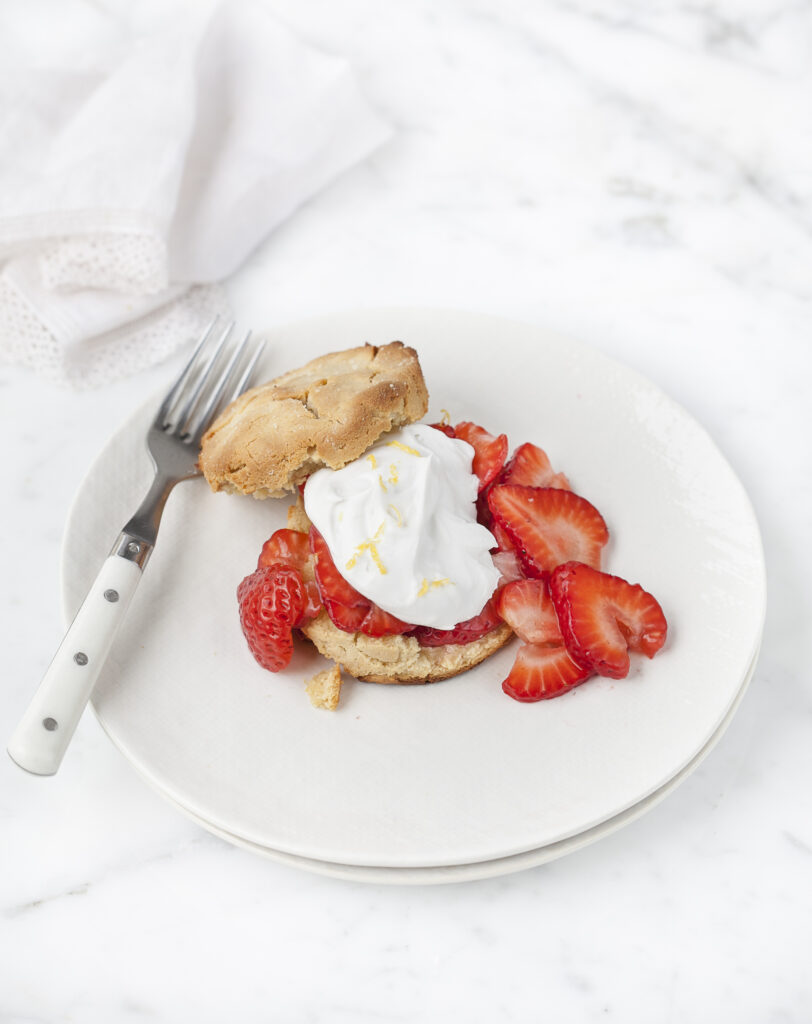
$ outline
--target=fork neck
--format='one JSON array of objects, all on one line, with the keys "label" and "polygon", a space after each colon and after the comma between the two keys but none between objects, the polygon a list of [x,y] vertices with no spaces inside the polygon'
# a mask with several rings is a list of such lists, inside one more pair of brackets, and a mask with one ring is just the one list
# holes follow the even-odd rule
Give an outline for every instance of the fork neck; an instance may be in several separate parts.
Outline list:
[{"label": "fork neck", "polygon": [[177,479],[157,471],[148,491],[135,513],[125,525],[114,546],[111,553],[135,562],[143,569],[147,562],[156,542],[158,529],[166,501]]}]

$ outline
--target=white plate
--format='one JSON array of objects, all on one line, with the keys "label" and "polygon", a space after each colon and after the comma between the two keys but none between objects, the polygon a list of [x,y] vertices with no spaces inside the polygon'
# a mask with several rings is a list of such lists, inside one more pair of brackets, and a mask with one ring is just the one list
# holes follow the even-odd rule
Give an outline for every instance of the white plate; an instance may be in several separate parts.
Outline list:
[{"label": "white plate", "polygon": [[286,865],[330,877],[375,884],[412,885],[445,884],[490,878],[535,867],[581,849],[629,824],[657,805],[694,771],[716,745],[728,726],[745,693],[754,672],[758,657],[757,651],[735,699],[722,722],[704,748],[671,780],[644,800],[601,824],[571,837],[535,850],[486,861],[437,867],[405,868],[362,866],[331,863],[284,853],[244,841],[215,827],[191,813],[179,804],[175,806],[202,827],[223,839],[259,855]]},{"label": "white plate", "polygon": [[[97,714],[114,741],[142,774],[188,812],[236,839],[295,856],[340,864],[411,868],[457,865],[513,856],[573,837],[634,807],[674,778],[707,744],[731,707],[756,650],[765,613],[764,565],[758,529],[749,501],[733,472],[701,426],[649,382],[590,348],[525,325],[473,314],[398,309],[342,314],[274,330],[264,371],[274,375],[316,355],[365,341],[382,343],[397,337],[417,347],[432,396],[431,417],[442,408],[520,441],[535,441],[602,512],[612,533],[604,567],[648,588],[660,599],[671,625],[669,643],[653,662],[637,659],[628,680],[593,680],[558,700],[523,706],[502,695],[500,686],[514,655],[509,647],[462,677],[427,687],[385,687],[348,682],[338,713],[315,712],[303,693],[302,679],[318,669],[321,659],[303,642],[287,672],[274,677],[254,664],[240,634],[234,593],[241,578],[253,569],[262,540],[284,522],[284,504],[211,495],[201,480],[179,486],[169,502],[155,554],[93,699]],[[149,471],[142,438],[153,407],[142,409],[107,445],[80,489],[66,532],[62,595],[68,616],[76,609],[101,559],[147,485]]]}]

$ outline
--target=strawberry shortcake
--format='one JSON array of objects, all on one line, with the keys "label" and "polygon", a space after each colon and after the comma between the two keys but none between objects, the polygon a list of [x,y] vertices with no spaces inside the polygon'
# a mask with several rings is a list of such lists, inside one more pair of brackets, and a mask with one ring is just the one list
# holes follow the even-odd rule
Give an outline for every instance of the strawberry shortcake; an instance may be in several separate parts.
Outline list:
[{"label": "strawberry shortcake", "polygon": [[296,494],[285,529],[276,531],[264,544],[256,568],[237,589],[240,620],[250,651],[263,667],[277,672],[290,662],[294,631],[300,631],[325,655],[358,679],[380,683],[426,683],[452,677],[480,663],[516,635],[521,643],[502,690],[516,700],[530,702],[564,694],[595,674],[619,678],[629,672],[629,650],[652,657],[665,643],[667,626],[658,602],[642,588],[601,570],[601,557],[610,533],[602,516],[551,464],[542,448],[525,441],[509,456],[508,438],[470,422],[422,424],[429,400],[416,353],[399,342],[329,354],[244,394],[221,415],[203,439],[199,465],[212,488],[266,497]]}]

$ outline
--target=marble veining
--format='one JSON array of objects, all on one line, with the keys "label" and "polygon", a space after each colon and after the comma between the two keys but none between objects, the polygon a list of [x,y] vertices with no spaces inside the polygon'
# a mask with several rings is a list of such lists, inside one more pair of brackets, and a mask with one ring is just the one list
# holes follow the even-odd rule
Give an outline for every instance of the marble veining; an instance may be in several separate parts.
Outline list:
[{"label": "marble veining", "polygon": [[[349,57],[369,98],[396,130],[392,141],[298,211],[257,251],[228,286],[241,320],[262,327],[337,309],[397,304],[470,308],[543,324],[596,346],[652,378],[708,429],[748,489],[761,525],[768,565],[769,607],[761,658],[749,691],[720,746],[661,806],[598,844],[534,870],[478,883],[419,888],[368,886],[300,872],[251,855],[200,830],[140,781],[88,714],[57,777],[38,780],[0,761],[0,1022],[259,1021],[354,1024],[360,1021],[510,1021],[807,1023],[812,1010],[807,960],[812,938],[811,694],[809,682],[812,477],[809,473],[812,282],[812,6],[797,0],[711,0],[704,2],[621,0],[458,0],[381,6],[370,0],[264,0],[268,9],[315,46]],[[75,488],[109,432],[168,379],[167,366],[79,395],[0,366],[0,421],[3,439],[3,727],[8,735],[61,635],[57,576],[62,529]],[[9,0],[0,9],[0,32],[23,43],[82,46],[94,12],[105,12],[111,36],[166,16],[165,0],[46,0],[36,5]]]}]

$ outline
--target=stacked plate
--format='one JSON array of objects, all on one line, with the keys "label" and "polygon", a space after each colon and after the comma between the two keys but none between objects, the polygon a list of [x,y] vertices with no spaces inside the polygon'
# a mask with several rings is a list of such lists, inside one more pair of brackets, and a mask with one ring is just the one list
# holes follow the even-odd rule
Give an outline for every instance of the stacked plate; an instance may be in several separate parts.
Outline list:
[{"label": "stacked plate", "polygon": [[[512,644],[467,674],[430,686],[379,686],[347,680],[335,714],[311,708],[302,681],[324,666],[319,654],[302,642],[287,671],[272,676],[254,664],[240,632],[234,593],[241,578],[253,570],[262,542],[285,522],[286,503],[211,494],[200,479],[177,488],[167,507],[156,551],[93,698],[96,714],[115,744],[149,782],[186,814],[224,839],[286,863],[322,873],[377,882],[416,883],[455,881],[514,871],[560,856],[608,834],[653,806],[691,772],[722,735],[751,677],[757,656],[765,608],[764,564],[757,523],[742,485],[703,429],[650,382],[589,348],[529,326],[479,315],[394,308],[311,320],[272,332],[263,371],[271,377],[327,351],[399,339],[417,348],[432,397],[429,421],[449,413],[507,434],[513,447],[526,440],[541,445],[579,491],[599,508],[611,529],[603,567],[651,590],[662,604],[670,625],[668,645],[652,662],[637,657],[627,680],[594,679],[559,699],[526,706],[506,698],[500,687],[516,652]],[[142,439],[154,409],[143,408],[109,442],[80,488],[67,528],[62,566],[65,617],[73,615],[118,530],[142,496],[151,474]]]}]

